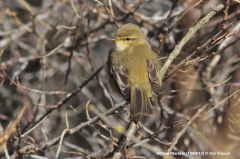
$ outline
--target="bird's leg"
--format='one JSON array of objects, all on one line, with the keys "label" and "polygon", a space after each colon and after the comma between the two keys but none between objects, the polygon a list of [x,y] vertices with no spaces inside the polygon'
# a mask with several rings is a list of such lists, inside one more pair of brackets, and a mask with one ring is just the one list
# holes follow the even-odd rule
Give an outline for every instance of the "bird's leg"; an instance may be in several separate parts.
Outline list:
[{"label": "bird's leg", "polygon": [[138,122],[141,116],[141,114],[133,116],[131,114],[130,119],[130,121],[135,123],[138,130],[139,128],[139,123]]}]

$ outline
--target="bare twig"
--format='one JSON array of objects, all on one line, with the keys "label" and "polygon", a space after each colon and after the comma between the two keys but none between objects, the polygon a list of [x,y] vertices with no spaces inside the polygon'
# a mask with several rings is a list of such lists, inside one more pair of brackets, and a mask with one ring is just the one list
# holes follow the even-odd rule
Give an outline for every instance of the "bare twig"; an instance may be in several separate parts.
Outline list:
[{"label": "bare twig", "polygon": [[[163,77],[170,65],[175,58],[176,57],[177,57],[180,52],[182,48],[186,43],[194,34],[198,30],[199,30],[201,26],[208,22],[210,18],[216,14],[216,12],[217,12],[223,9],[224,6],[221,4],[217,6],[214,10],[209,13],[202,19],[193,27],[189,29],[189,31],[181,41],[175,48],[171,53],[169,56],[169,57],[162,68],[161,67],[160,74]],[[163,79],[162,77],[161,79]]]},{"label": "bare twig", "polygon": [[[183,60],[176,66],[163,77],[163,81],[170,77],[174,71],[175,71],[181,66],[185,64],[186,65],[193,62],[197,56],[201,56],[204,52],[208,51],[219,44],[215,41],[217,41],[221,39],[223,40],[227,38],[226,31],[227,31],[235,25],[239,20],[237,18],[235,21],[228,25],[225,29],[220,31],[214,36],[210,39],[203,45],[202,46],[197,48],[197,51],[195,51],[191,54],[185,59]],[[192,60],[193,58],[193,61],[189,61]],[[225,36],[222,35],[226,34],[225,35]],[[212,54],[215,55],[215,54],[216,53]],[[199,60],[197,59],[196,59],[197,61]]]},{"label": "bare twig", "polygon": [[177,1],[178,0],[174,0],[173,4],[169,13],[166,19],[163,24],[158,30],[157,33],[148,41],[150,42],[158,36],[164,29],[172,15],[175,7],[176,7]]},{"label": "bare twig", "polygon": [[101,67],[98,69],[87,79],[75,90],[70,93],[69,93],[58,102],[55,105],[54,103],[54,107],[50,109],[43,115],[42,116],[39,120],[34,123],[33,124],[33,125],[28,131],[21,135],[22,138],[28,134],[32,131],[41,123],[56,109],[63,105],[65,103],[72,97],[75,95],[85,86],[101,71],[103,67]]},{"label": "bare twig", "polygon": [[[169,27],[167,32],[164,37],[164,38],[160,43],[157,50],[157,53],[161,53],[160,52],[164,44],[170,33],[173,29],[186,14],[187,13],[196,6],[203,2],[203,0],[201,0],[199,1],[184,12],[173,25]],[[183,42],[183,38],[182,41],[179,43]],[[198,30],[197,28],[196,32]],[[190,32],[189,30],[188,34]],[[186,34],[185,38],[187,36]],[[193,35],[195,32],[192,34]]]},{"label": "bare twig", "polygon": [[68,81],[68,77],[71,69],[71,61],[73,54],[73,52],[76,46],[77,42],[78,35],[80,31],[80,25],[83,17],[77,17],[78,19],[77,27],[76,27],[77,29],[75,34],[74,37],[70,52],[70,55],[68,61],[68,69],[67,69],[64,83],[63,87],[63,91],[67,90],[66,89],[66,86]]},{"label": "bare twig", "polygon": [[[20,149],[19,152],[24,154],[29,153],[35,152],[36,151],[40,151],[52,146],[58,143],[62,137],[62,135],[61,135],[52,140],[47,143],[45,143],[39,146],[34,146],[30,145]],[[73,128],[68,130],[65,134],[63,138],[65,138],[72,134],[73,134],[90,125],[99,120],[100,118],[101,117],[97,116],[93,118],[92,119],[87,121],[88,122],[84,122]],[[104,115],[108,115],[107,116],[115,112],[115,111],[123,106],[125,102],[123,102],[110,109],[106,112],[105,111]]]},{"label": "bare twig", "polygon": [[223,10],[224,14],[224,16],[222,24],[222,29],[224,30],[226,27],[227,18],[228,14],[229,4],[230,0],[225,0],[225,10]]},{"label": "bare twig", "polygon": [[207,106],[212,100],[210,99],[208,102],[199,109],[198,110],[188,122],[186,126],[177,134],[168,150],[168,152],[171,152],[173,148],[177,143],[179,139],[185,132],[188,127],[193,121],[194,120],[198,117]]}]

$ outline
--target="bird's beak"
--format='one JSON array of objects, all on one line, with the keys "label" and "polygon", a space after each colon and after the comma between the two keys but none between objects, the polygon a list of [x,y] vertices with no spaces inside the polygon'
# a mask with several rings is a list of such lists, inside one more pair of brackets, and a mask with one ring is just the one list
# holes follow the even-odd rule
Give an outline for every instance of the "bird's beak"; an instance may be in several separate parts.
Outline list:
[{"label": "bird's beak", "polygon": [[119,41],[121,40],[114,38],[115,39],[110,39],[108,40],[115,41]]}]

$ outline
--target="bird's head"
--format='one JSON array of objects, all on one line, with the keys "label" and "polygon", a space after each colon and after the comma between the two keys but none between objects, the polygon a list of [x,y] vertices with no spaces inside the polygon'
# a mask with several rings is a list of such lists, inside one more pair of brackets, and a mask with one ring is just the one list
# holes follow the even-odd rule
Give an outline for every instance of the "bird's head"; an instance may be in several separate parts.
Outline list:
[{"label": "bird's head", "polygon": [[116,45],[116,51],[122,51],[131,47],[141,44],[148,44],[148,43],[140,28],[136,25],[129,23],[125,25],[124,25],[121,27],[120,27],[115,36],[117,38],[112,39],[108,39],[114,41],[115,41]]}]

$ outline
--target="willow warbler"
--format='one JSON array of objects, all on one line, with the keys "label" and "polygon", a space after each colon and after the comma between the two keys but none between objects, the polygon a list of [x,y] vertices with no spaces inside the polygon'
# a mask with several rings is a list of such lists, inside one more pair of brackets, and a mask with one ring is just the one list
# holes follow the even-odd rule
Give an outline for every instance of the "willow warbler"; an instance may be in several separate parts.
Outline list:
[{"label": "willow warbler", "polygon": [[130,103],[130,112],[131,116],[135,116],[143,114],[146,115],[152,115],[153,111],[152,106],[150,100],[153,95],[158,97],[159,95],[161,83],[159,74],[160,66],[157,61],[157,56],[152,50],[143,33],[140,28],[136,25],[130,23],[120,27],[116,34],[114,39],[109,39],[115,42],[114,48],[106,59],[105,61],[104,68],[106,72],[109,84],[111,88],[114,93],[123,97],[126,101]]}]

